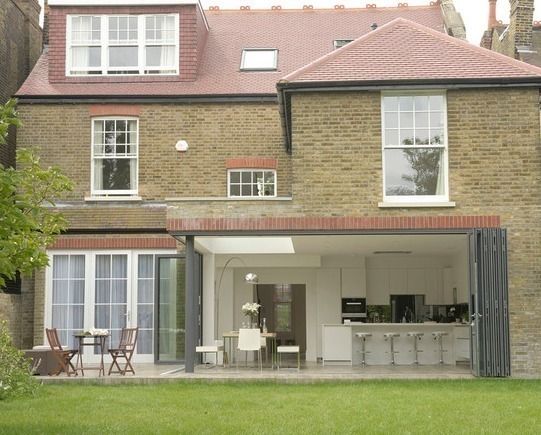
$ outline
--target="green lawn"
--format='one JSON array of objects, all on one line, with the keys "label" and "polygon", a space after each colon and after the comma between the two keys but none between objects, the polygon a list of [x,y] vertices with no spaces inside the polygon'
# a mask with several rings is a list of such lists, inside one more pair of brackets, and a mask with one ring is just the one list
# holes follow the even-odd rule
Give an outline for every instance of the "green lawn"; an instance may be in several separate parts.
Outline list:
[{"label": "green lawn", "polygon": [[307,384],[241,383],[186,383],[138,386],[57,385],[44,386],[35,398],[0,402],[0,434],[52,433],[97,434],[122,433],[207,433],[211,434],[296,433],[424,433],[428,434],[453,433],[492,433],[512,434],[541,433],[541,381],[499,380],[463,380],[459,381],[368,381],[353,383]]}]

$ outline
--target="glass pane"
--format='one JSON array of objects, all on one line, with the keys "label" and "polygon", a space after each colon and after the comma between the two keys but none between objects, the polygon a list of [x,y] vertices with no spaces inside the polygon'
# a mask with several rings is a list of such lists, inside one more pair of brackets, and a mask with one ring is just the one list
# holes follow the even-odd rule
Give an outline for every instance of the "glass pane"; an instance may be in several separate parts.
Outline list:
[{"label": "glass pane", "polygon": [[398,128],[398,113],[396,112],[393,112],[389,113],[385,113],[385,128]]},{"label": "glass pane", "polygon": [[241,191],[241,195],[244,196],[251,196],[252,186],[250,185],[242,185]]},{"label": "glass pane", "polygon": [[230,182],[233,183],[240,183],[240,173],[238,172],[231,172],[230,175]]},{"label": "glass pane", "polygon": [[72,66],[77,68],[96,67],[101,67],[101,47],[71,47],[72,59]]},{"label": "glass pane", "polygon": [[95,308],[95,327],[101,329],[110,329],[110,305],[97,305]]},{"label": "glass pane", "polygon": [[276,303],[275,306],[276,332],[287,332],[291,331],[291,303]]},{"label": "glass pane", "polygon": [[274,184],[266,184],[264,190],[264,195],[267,196],[272,196],[276,193],[274,191],[275,189]]},{"label": "glass pane", "polygon": [[244,50],[244,54],[242,68],[245,69],[276,69],[276,50]]},{"label": "glass pane", "polygon": [[110,289],[111,284],[110,280],[97,280],[95,284],[96,288],[95,303],[110,303],[110,293],[111,293]]},{"label": "glass pane", "polygon": [[413,128],[413,113],[407,112],[403,113],[400,113],[400,128],[403,129],[409,128]]},{"label": "glass pane", "polygon": [[123,46],[119,47],[109,47],[109,67],[138,67],[138,47],[134,46],[128,46],[126,47]]},{"label": "glass pane", "polygon": [[153,295],[154,279],[140,279],[138,282],[138,303],[153,303]]},{"label": "glass pane", "polygon": [[62,278],[67,279],[69,276],[69,255],[53,255],[53,279],[58,279]]},{"label": "glass pane", "polygon": [[404,97],[399,97],[399,107],[400,111],[412,111],[413,109],[413,105],[414,97],[406,96],[402,96]]},{"label": "glass pane", "polygon": [[387,111],[397,111],[398,109],[398,97],[384,97],[384,110]]},{"label": "glass pane", "polygon": [[111,305],[111,329],[118,329],[122,328],[126,326],[126,305],[122,304],[123,305]]},{"label": "glass pane", "polygon": [[246,171],[241,173],[241,178],[243,183],[251,183],[251,172]]},{"label": "glass pane", "polygon": [[68,327],[68,313],[69,307],[62,305],[53,305],[52,310],[52,328],[65,329]]},{"label": "glass pane", "polygon": [[96,278],[109,278],[110,276],[110,264],[111,259],[110,255],[96,255]]},{"label": "glass pane", "polygon": [[444,135],[443,130],[436,130],[432,129],[431,132],[431,144],[437,145],[442,144],[444,144]]},{"label": "glass pane", "polygon": [[275,173],[273,172],[265,172],[265,183],[274,183],[274,179]]},{"label": "glass pane", "polygon": [[127,255],[112,255],[112,278],[127,278]]},{"label": "glass pane", "polygon": [[404,130],[400,130],[400,144],[405,145],[414,145],[413,130],[409,129],[406,129]]},{"label": "glass pane", "polygon": [[83,279],[85,276],[85,257],[82,255],[72,255],[70,259],[70,277],[73,279]]},{"label": "glass pane", "polygon": [[399,137],[398,130],[386,130],[385,135],[385,145],[399,145]]},{"label": "glass pane", "polygon": [[433,111],[442,111],[443,109],[443,96],[439,95],[440,96],[431,96],[429,97],[430,105],[430,110]]},{"label": "glass pane", "polygon": [[415,144],[418,145],[425,145],[429,144],[429,130],[427,129],[416,129]]},{"label": "glass pane", "polygon": [[430,125],[432,129],[438,128],[443,128],[443,113],[440,112],[430,113]]},{"label": "glass pane", "polygon": [[240,185],[231,185],[230,188],[230,196],[240,196]]},{"label": "glass pane", "polygon": [[137,354],[153,354],[153,330],[139,330],[138,334],[137,345]]},{"label": "glass pane", "polygon": [[69,328],[74,332],[78,332],[84,328],[84,305],[78,305],[70,307],[71,309],[69,324]]},{"label": "glass pane", "polygon": [[427,128],[430,126],[428,125],[429,119],[428,112],[416,112],[415,117],[415,127],[416,129],[423,128]]},{"label": "glass pane", "polygon": [[173,68],[175,65],[175,55],[174,57],[175,50],[175,46],[151,46],[146,48],[146,65],[149,67],[166,67]]},{"label": "glass pane", "polygon": [[159,313],[158,348],[158,359],[161,361],[180,361],[184,360],[185,329],[185,260],[181,258],[163,258],[159,260],[159,265],[158,269],[160,286],[157,290],[159,299],[159,303],[158,307]]},{"label": "glass pane", "polygon": [[138,305],[138,321],[137,323],[140,328],[153,328],[153,305]]},{"label": "glass pane", "polygon": [[132,190],[131,181],[131,173],[132,159],[102,159],[102,190]]},{"label": "glass pane", "polygon": [[70,300],[69,302],[73,304],[84,304],[84,292],[85,284],[84,280],[74,280],[76,281],[71,281],[70,296]]},{"label": "glass pane", "polygon": [[416,96],[415,99],[415,111],[427,111],[429,107],[429,97],[427,96]]},{"label": "glass pane", "polygon": [[69,301],[69,280],[53,280],[53,291],[52,304],[67,304]]},{"label": "glass pane", "polygon": [[385,179],[386,195],[444,195],[444,175],[440,170],[442,158],[442,149],[395,149],[385,150]]},{"label": "glass pane", "polygon": [[111,285],[111,303],[127,303],[127,280],[112,280]]},{"label": "glass pane", "polygon": [[154,255],[138,255],[138,278],[153,278],[153,271]]}]

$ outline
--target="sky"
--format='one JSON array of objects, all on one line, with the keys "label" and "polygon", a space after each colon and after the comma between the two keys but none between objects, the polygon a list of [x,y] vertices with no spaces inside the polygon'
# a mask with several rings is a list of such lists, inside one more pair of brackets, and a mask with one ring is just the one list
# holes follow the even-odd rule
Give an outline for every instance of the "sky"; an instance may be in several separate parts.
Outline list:
[{"label": "sky", "polygon": [[[241,5],[249,5],[253,9],[263,8],[268,9],[274,5],[280,5],[284,8],[302,8],[303,5],[310,4],[317,8],[332,8],[336,4],[342,4],[346,7],[363,7],[367,3],[374,3],[379,7],[397,6],[399,0],[206,0],[202,0],[203,7],[206,9],[210,6],[218,5],[222,9],[239,9]],[[484,30],[486,30],[488,19],[488,0],[454,0],[455,7],[462,16],[465,23],[468,40],[475,45],[479,45]],[[509,22],[509,0],[499,0],[497,4],[497,18],[505,23]],[[534,20],[541,20],[541,0],[535,0],[535,5]],[[430,0],[401,0],[400,2],[406,2],[410,5],[426,5],[430,3]],[[39,1],[43,5],[43,0]]]}]

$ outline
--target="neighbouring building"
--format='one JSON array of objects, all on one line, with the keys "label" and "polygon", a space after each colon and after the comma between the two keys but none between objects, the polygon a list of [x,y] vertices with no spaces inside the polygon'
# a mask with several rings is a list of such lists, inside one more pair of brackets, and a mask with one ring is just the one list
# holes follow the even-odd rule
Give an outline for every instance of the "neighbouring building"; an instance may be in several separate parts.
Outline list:
[{"label": "neighbouring building", "polygon": [[503,24],[503,22],[497,19],[496,10],[497,0],[489,0],[489,10],[488,29],[485,31],[481,41],[481,46],[534,65],[541,66],[541,23],[534,20],[535,0],[509,0],[510,6],[510,15],[509,24]]},{"label": "neighbouring building", "polygon": [[[42,52],[42,32],[39,22],[39,18],[41,9],[37,0],[1,0],[0,5],[0,105],[4,103],[15,94],[29,74]],[[33,310],[32,302],[21,296],[21,284],[19,279],[9,282],[5,289],[0,289],[0,319],[8,320],[8,326],[12,332],[14,343],[22,347],[23,322],[21,322],[22,312],[27,313]],[[15,159],[16,129],[10,129],[8,143],[0,146],[0,164],[4,166],[14,165]],[[27,318],[27,323],[32,320]]]},{"label": "neighbouring building", "polygon": [[[75,189],[56,204],[69,220],[71,229],[48,249],[52,265],[34,274],[34,317],[25,325],[34,345],[43,344],[45,327],[56,327],[64,344],[73,344],[73,333],[94,327],[108,329],[115,344],[124,325],[140,327],[135,361],[183,362],[188,372],[194,370],[196,342],[209,344],[250,321],[242,312],[243,303],[256,300],[263,305],[259,318],[282,344],[297,344],[307,366],[330,362],[359,365],[357,332],[370,328],[368,364],[390,364],[387,333],[396,332],[396,364],[413,364],[411,329],[423,328],[421,366],[445,363],[442,369],[460,367],[482,376],[538,376],[541,365],[540,233],[541,168],[538,107],[541,69],[463,42],[464,28],[450,0],[417,6],[316,9],[224,10],[214,7],[203,11],[198,1],[126,1],[49,0],[49,46],[18,93],[24,126],[19,135],[19,146],[40,146],[43,163],[57,163],[75,183]],[[446,352],[440,357],[431,333],[448,332],[441,342]]]}]

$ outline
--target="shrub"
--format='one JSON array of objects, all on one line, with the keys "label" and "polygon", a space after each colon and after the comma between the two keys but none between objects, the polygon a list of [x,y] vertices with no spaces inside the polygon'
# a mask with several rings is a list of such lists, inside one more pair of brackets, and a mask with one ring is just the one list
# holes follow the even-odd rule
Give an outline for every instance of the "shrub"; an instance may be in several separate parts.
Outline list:
[{"label": "shrub", "polygon": [[23,353],[14,347],[5,321],[0,321],[0,401],[9,397],[24,395],[33,395],[39,386],[38,382],[32,377],[32,372],[30,360],[25,357]]}]

